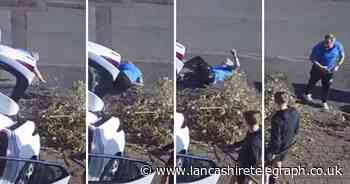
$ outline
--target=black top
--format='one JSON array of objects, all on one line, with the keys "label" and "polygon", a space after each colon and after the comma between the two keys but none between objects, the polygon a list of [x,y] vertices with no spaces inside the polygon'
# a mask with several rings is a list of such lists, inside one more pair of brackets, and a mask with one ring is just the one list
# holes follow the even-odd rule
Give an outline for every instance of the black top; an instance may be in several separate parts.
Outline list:
[{"label": "black top", "polygon": [[299,130],[299,121],[300,117],[299,114],[296,109],[291,107],[287,109],[278,111],[273,115],[271,122],[271,137],[270,142],[268,147],[270,152],[274,154],[278,154],[286,150],[290,145],[293,141]]},{"label": "black top", "polygon": [[241,148],[239,151],[239,155],[238,160],[241,168],[242,167],[248,167],[252,166],[254,167],[258,166],[261,162],[261,156],[262,150],[261,152],[262,144],[262,133],[260,128],[258,131],[252,132],[248,132],[244,140],[242,141]]}]

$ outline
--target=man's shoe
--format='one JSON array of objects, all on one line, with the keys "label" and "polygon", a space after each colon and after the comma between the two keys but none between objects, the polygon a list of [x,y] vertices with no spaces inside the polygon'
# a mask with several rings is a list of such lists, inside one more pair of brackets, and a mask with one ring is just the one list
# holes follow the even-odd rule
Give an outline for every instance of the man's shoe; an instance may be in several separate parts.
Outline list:
[{"label": "man's shoe", "polygon": [[232,56],[236,58],[237,57],[237,53],[236,49],[232,48],[231,50],[231,54],[234,55]]},{"label": "man's shoe", "polygon": [[327,103],[325,101],[323,104],[322,102],[322,107],[323,109],[328,111],[329,109],[329,107]]},{"label": "man's shoe", "polygon": [[306,102],[312,103],[313,101],[312,95],[310,94],[304,94],[303,97]]},{"label": "man's shoe", "polygon": [[236,66],[233,66],[237,69],[240,68],[240,64],[237,53],[236,49],[232,48],[234,49],[231,49],[231,54],[233,55],[234,63],[235,61],[234,65]]},{"label": "man's shoe", "polygon": [[226,57],[226,61],[222,64],[233,67],[234,65],[234,63],[231,59],[227,58]]}]

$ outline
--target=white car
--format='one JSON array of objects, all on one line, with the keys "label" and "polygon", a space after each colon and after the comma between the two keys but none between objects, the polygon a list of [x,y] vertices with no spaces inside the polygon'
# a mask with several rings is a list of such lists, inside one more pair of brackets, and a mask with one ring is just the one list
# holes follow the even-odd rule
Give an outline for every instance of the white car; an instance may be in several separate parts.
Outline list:
[{"label": "white car", "polygon": [[39,59],[39,57],[37,53],[24,50],[20,49],[16,49],[5,45],[0,45],[0,65],[5,66],[3,67],[13,68],[18,72],[24,76],[28,81],[28,84],[31,84],[35,76],[34,68],[35,70],[37,63]]},{"label": "white car", "polygon": [[179,74],[182,69],[184,66],[184,58],[186,50],[186,47],[180,43],[176,42],[176,61],[175,59],[176,63],[176,74]]},{"label": "white car", "polygon": [[121,63],[121,55],[111,49],[93,42],[88,42],[88,50],[89,66],[93,64],[96,64],[101,67],[112,76],[113,81],[115,81],[119,75],[119,71],[118,67]]},{"label": "white car", "polygon": [[175,118],[174,130],[176,139],[176,167],[177,167],[186,172],[186,174],[182,175],[177,175],[176,178],[177,184],[216,184],[219,179],[220,175],[215,174],[209,175],[210,174],[202,175],[191,175],[191,168],[206,168],[208,169],[217,167],[214,161],[202,157],[191,155],[188,152],[190,140],[189,129],[185,123],[185,119],[182,113],[176,113]]},{"label": "white car", "polygon": [[[138,67],[130,62],[121,62],[121,55],[111,49],[93,42],[88,42],[88,54],[89,76],[89,82],[88,89],[93,92],[100,97],[102,97],[108,93],[113,92],[119,93],[124,91],[130,87],[135,85],[138,86],[143,86],[143,80],[142,73]],[[141,76],[132,76],[136,74]]]},{"label": "white car", "polygon": [[23,97],[25,91],[32,83],[35,76],[38,76],[41,81],[44,81],[39,71],[37,66],[37,62],[39,59],[39,55],[38,53],[25,50],[21,49],[17,49],[4,45],[0,45],[0,69],[6,71],[12,75],[16,78],[16,85],[12,91],[11,98],[16,101]]},{"label": "white car", "polygon": [[126,144],[124,131],[120,127],[120,122],[118,118],[114,117],[103,117],[102,112],[104,105],[102,100],[98,96],[91,92],[88,92],[88,110],[87,121],[89,129],[88,135],[89,139],[88,149],[89,151],[89,156],[88,163],[89,161],[88,180],[89,184],[115,184],[119,183],[132,184],[150,184],[152,181],[155,174],[153,171],[146,175],[141,174],[141,167],[146,167],[152,169],[151,163],[135,159],[129,158],[124,155],[125,144]]},{"label": "white car", "polygon": [[23,123],[17,122],[15,118],[19,111],[19,107],[16,101],[23,97],[25,91],[32,82],[35,76],[38,75],[41,77],[40,72],[38,71],[36,63],[39,59],[38,53],[31,52],[24,50],[12,48],[4,45],[0,45],[0,69],[5,70],[16,78],[16,83],[10,97],[0,92],[0,184],[18,184],[22,183],[29,184],[68,184],[70,177],[67,171],[61,166],[57,164],[39,160],[40,146],[40,137],[35,130],[35,123],[31,121],[26,121]]},{"label": "white car", "polygon": [[27,121],[22,124],[15,121],[13,117],[17,115],[19,108],[16,102],[2,93],[0,93],[0,148],[0,184],[15,184],[19,183],[34,184],[40,183],[41,184],[68,184],[70,177],[66,170],[61,166],[54,163],[51,163],[39,160],[40,144],[40,137],[35,131],[35,123],[31,121]]}]

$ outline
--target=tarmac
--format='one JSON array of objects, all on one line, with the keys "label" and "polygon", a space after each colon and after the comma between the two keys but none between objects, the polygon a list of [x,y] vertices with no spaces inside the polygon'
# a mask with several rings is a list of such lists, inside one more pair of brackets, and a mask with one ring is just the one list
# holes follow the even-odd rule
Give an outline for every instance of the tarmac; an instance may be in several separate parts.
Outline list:
[{"label": "tarmac", "polygon": [[210,64],[220,64],[227,57],[231,57],[230,50],[236,47],[242,66],[242,70],[246,72],[248,76],[248,80],[254,83],[261,82],[261,71],[262,67],[261,56],[261,1],[252,1],[238,0],[234,1],[228,0],[215,1],[207,0],[177,0],[177,41],[183,44],[186,48],[186,59],[198,55]]},{"label": "tarmac", "polygon": [[[337,38],[344,46],[346,54],[349,55],[350,47],[349,42],[350,38],[349,29],[349,25],[346,23],[348,18],[348,11],[350,7],[350,1],[342,0],[306,0],[302,1],[292,0],[270,0],[265,2],[266,10],[265,39],[266,57],[265,62],[266,74],[271,74],[277,72],[282,72],[286,74],[294,89],[296,95],[300,96],[303,92],[309,77],[309,72],[311,67],[311,63],[308,59],[312,48],[315,44],[322,40],[326,33],[331,32],[335,34]],[[306,134],[308,138],[314,136],[320,147],[316,147],[310,143],[306,144],[309,152],[302,157],[309,160],[308,164],[317,166],[326,160],[333,161],[346,166],[349,161],[346,156],[346,152],[339,151],[349,144],[346,137],[336,136],[336,132],[330,131],[323,132],[317,129],[313,129]],[[346,57],[345,62],[338,72],[335,73],[334,79],[329,98],[329,102],[333,108],[346,109],[350,103],[350,81],[348,80],[350,69],[349,59]],[[298,176],[293,178],[288,182],[293,183],[315,184],[317,183],[328,184],[341,184],[350,183],[348,168],[343,168],[344,176],[340,177],[316,177]],[[315,89],[314,98],[320,100],[320,85]],[[301,130],[301,134],[305,134],[306,130]],[[296,160],[289,161],[297,165]],[[326,166],[334,166],[331,163]]]},{"label": "tarmac", "polygon": [[[317,42],[321,41],[326,33],[331,32],[335,34],[337,38],[344,46],[346,54],[349,55],[350,51],[350,45],[348,44],[350,40],[349,27],[346,23],[348,18],[348,11],[350,7],[350,2],[342,0],[307,0],[303,1],[289,0],[271,0],[266,2],[266,23],[265,40],[266,48],[266,57],[265,62],[266,74],[278,72],[282,72],[286,74],[292,84],[297,95],[301,94],[308,80],[311,65],[308,59],[312,48]],[[339,108],[350,103],[350,81],[348,80],[350,69],[349,59],[347,57],[345,62],[338,72],[336,73],[329,99],[334,106]],[[315,97],[319,100],[320,92],[320,86],[315,91]]]},{"label": "tarmac", "polygon": [[[25,48],[39,52],[40,58],[38,63],[39,69],[48,82],[47,86],[54,87],[70,88],[76,81],[85,80],[85,10],[83,9],[66,7],[62,8],[48,6],[47,9],[43,9],[23,8],[18,11],[19,7],[11,8],[6,8],[2,7],[0,10],[0,27],[2,31],[2,44],[18,48]],[[0,1],[0,7],[2,6]]]},{"label": "tarmac", "polygon": [[150,86],[155,81],[161,78],[173,78],[173,5],[168,3],[163,4],[155,3],[141,3],[125,2],[123,3],[110,3],[106,4],[102,3],[89,5],[89,40],[96,42],[111,48],[116,51],[122,56],[122,60],[126,60],[134,62],[140,68],[143,73],[145,86]]}]

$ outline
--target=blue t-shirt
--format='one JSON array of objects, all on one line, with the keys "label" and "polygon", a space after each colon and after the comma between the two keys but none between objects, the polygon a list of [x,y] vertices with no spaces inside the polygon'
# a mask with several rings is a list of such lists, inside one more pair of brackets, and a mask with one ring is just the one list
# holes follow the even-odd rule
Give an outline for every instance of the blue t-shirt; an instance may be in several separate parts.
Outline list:
[{"label": "blue t-shirt", "polygon": [[210,70],[210,71],[213,75],[214,77],[214,81],[213,81],[214,83],[219,81],[223,81],[227,78],[233,75],[233,69],[232,67],[220,65],[221,66],[213,66]]},{"label": "blue t-shirt", "polygon": [[142,77],[142,73],[141,73],[140,69],[137,68],[134,64],[128,63],[122,63],[124,64],[120,64],[118,68],[121,72],[125,73],[128,78],[129,78],[132,83],[137,82],[138,79]]},{"label": "blue t-shirt", "polygon": [[320,62],[321,65],[326,66],[328,70],[331,70],[336,66],[338,61],[340,57],[344,51],[343,47],[341,43],[337,41],[335,42],[332,48],[326,49],[324,46],[324,42],[322,41],[313,47],[310,57],[311,60],[315,60],[319,62]]}]

